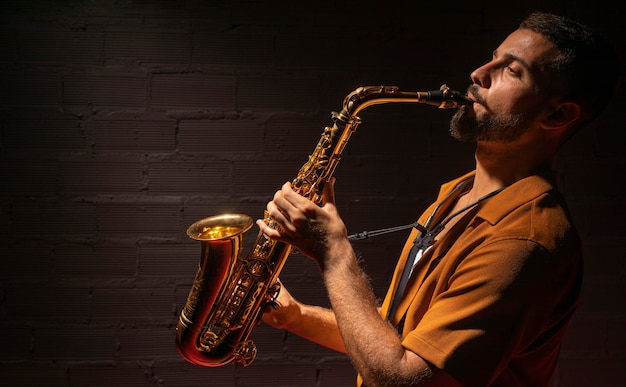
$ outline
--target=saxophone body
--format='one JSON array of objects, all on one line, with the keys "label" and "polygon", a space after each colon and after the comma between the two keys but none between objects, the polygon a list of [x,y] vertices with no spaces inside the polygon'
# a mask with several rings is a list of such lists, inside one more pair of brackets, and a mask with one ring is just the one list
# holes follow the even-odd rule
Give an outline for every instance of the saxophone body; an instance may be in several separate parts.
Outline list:
[{"label": "saxophone body", "polygon": [[[253,226],[252,217],[241,214],[224,214],[199,220],[188,228],[187,236],[201,242],[201,257],[198,269],[186,303],[180,314],[176,330],[176,347],[182,357],[193,364],[209,367],[217,367],[231,363],[248,366],[256,356],[256,346],[249,338],[252,330],[259,322],[265,308],[273,305],[280,288],[278,277],[291,251],[290,244],[271,240],[260,231],[246,258],[241,257],[243,234]],[[333,126],[324,128],[320,140],[292,183],[292,190],[320,205],[323,185],[331,178],[340,160],[341,155],[351,135],[360,123],[357,114],[366,107],[378,104],[402,102],[427,104],[446,109],[472,103],[469,99],[443,85],[439,90],[424,92],[403,92],[394,86],[370,86],[357,88],[345,97],[341,112],[332,112]],[[264,221],[271,227],[279,227],[265,212]]]}]

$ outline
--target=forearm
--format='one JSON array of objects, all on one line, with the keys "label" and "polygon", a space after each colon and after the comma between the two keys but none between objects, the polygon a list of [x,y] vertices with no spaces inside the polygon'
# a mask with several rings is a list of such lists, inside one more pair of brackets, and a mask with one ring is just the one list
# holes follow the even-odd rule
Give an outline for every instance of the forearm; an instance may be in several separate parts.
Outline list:
[{"label": "forearm", "polygon": [[328,251],[334,256],[325,260],[326,264],[323,268],[324,277],[333,309],[345,346],[357,369],[368,385],[417,385],[432,378],[432,370],[422,359],[402,346],[400,338],[396,331],[379,313],[374,295],[365,276],[359,267],[349,242],[344,241]]},{"label": "forearm", "polygon": [[339,331],[333,310],[317,306],[307,305],[299,303],[299,317],[291,323],[284,326],[288,331],[310,341],[342,353],[346,353],[346,349]]},{"label": "forearm", "polygon": [[322,307],[303,304],[294,298],[285,286],[281,282],[281,288],[276,301],[280,307],[276,308],[267,308],[263,316],[263,321],[274,328],[286,330],[308,340],[342,353],[346,352],[343,342],[338,329],[336,320],[333,311]]}]

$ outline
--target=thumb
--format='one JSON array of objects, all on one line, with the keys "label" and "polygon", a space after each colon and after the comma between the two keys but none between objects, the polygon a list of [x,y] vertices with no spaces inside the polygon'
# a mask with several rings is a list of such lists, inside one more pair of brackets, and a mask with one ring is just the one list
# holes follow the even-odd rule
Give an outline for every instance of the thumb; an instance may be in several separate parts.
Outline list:
[{"label": "thumb", "polygon": [[326,206],[328,204],[335,205],[335,196],[334,185],[336,180],[335,177],[331,177],[329,181],[325,184],[324,185],[322,193],[322,206]]}]

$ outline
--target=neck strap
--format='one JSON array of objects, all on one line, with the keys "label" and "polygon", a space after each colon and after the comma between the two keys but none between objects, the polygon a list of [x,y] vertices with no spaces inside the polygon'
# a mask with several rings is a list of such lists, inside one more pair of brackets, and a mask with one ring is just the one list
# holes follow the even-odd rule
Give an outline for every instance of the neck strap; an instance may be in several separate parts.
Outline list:
[{"label": "neck strap", "polygon": [[442,228],[436,232],[438,234],[452,218],[469,209],[476,206],[485,200],[495,195],[504,189],[503,187],[488,194],[480,198],[474,202],[447,217],[431,230],[429,230],[430,224],[442,205],[466,186],[473,181],[473,177],[472,177],[458,184],[451,193],[446,196],[435,208],[433,212],[427,220],[425,225],[416,222],[399,226],[385,228],[369,231],[364,231],[349,235],[348,238],[351,241],[366,239],[377,236],[400,231],[412,228],[418,229],[423,235],[433,231],[437,228]]}]

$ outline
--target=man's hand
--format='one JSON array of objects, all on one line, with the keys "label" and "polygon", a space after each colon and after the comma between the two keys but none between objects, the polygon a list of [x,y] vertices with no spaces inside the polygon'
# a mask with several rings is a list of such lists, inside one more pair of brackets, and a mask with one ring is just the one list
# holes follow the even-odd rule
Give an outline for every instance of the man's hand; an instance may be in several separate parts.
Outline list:
[{"label": "man's hand", "polygon": [[331,249],[334,243],[347,238],[347,232],[344,224],[337,211],[334,200],[334,178],[329,183],[325,184],[322,194],[322,207],[318,206],[310,200],[293,191],[289,182],[284,184],[267,206],[268,215],[280,226],[273,229],[267,226],[262,220],[258,220],[257,224],[268,237],[288,243],[304,254],[313,259],[323,268],[326,264],[325,260],[328,256],[327,251]]},{"label": "man's hand", "polygon": [[300,317],[299,304],[292,296],[283,284],[279,282],[280,284],[280,290],[276,299],[275,300],[277,307],[275,308],[269,305],[265,308],[262,320],[267,324],[275,328],[289,330],[289,326]]}]

